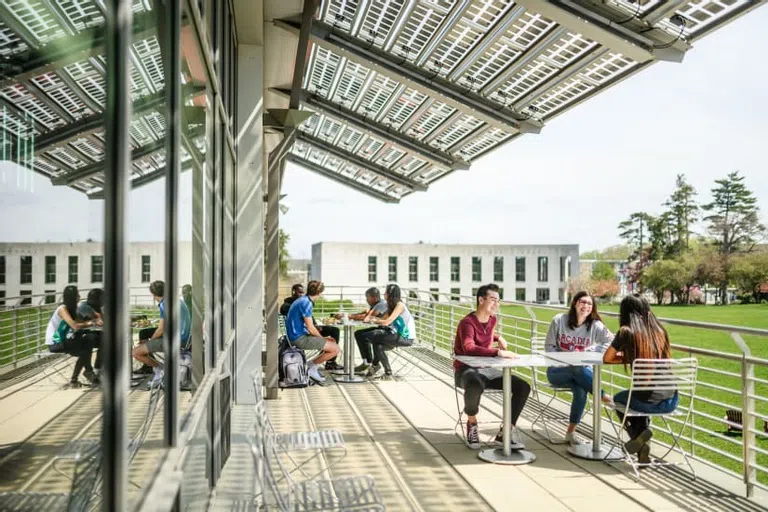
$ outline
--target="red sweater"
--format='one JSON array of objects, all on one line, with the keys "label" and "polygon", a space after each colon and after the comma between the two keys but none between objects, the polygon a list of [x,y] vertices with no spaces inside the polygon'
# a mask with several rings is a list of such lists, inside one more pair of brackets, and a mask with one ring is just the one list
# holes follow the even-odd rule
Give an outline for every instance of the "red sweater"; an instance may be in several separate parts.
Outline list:
[{"label": "red sweater", "polygon": [[[453,348],[455,355],[479,356],[494,357],[498,355],[498,349],[491,347],[492,342],[497,341],[499,337],[494,331],[497,320],[495,316],[491,316],[487,323],[481,323],[473,312],[466,316],[459,322]],[[458,370],[464,365],[458,361],[454,360],[454,371]]]}]

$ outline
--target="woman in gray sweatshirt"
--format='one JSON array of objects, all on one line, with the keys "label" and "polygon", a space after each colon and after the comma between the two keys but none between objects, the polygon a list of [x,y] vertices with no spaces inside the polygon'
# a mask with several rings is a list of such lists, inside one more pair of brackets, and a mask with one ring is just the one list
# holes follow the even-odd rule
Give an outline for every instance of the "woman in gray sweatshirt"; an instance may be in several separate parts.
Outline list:
[{"label": "woman in gray sweatshirt", "polygon": [[[602,322],[594,299],[588,291],[580,291],[574,295],[568,313],[555,316],[548,330],[545,345],[546,352],[565,351],[596,351],[603,354],[615,337]],[[551,367],[547,369],[547,379],[553,385],[559,387],[570,387],[573,396],[568,427],[565,440],[571,444],[582,444],[575,434],[576,427],[580,421],[586,406],[588,395],[592,390],[593,377],[592,368],[585,366],[571,366],[569,367]],[[603,402],[610,402],[610,398],[602,392]]]}]

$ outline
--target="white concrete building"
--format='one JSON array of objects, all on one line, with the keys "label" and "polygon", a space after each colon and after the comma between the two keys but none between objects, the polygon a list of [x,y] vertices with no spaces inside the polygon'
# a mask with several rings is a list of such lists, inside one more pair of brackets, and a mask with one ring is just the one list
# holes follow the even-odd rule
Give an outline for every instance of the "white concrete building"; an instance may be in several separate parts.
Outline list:
[{"label": "white concrete building", "polygon": [[[82,290],[103,286],[104,264],[102,243],[89,241],[70,243],[0,243],[0,307],[19,305],[26,303],[56,302],[61,299],[61,293],[66,285],[73,284]],[[161,242],[134,242],[129,244],[128,256],[129,274],[132,302],[145,297],[151,302],[148,286],[151,281],[164,279],[165,244]],[[192,282],[192,261],[191,242],[179,242],[179,277],[181,284]],[[21,301],[11,298],[24,297]]]},{"label": "white concrete building", "polygon": [[478,287],[494,281],[502,288],[502,297],[506,299],[545,303],[563,303],[565,286],[569,276],[579,275],[579,245],[505,245],[383,244],[320,242],[312,246],[311,279],[319,279],[331,286],[382,286],[393,281],[405,289],[418,289],[442,294],[472,296]]}]

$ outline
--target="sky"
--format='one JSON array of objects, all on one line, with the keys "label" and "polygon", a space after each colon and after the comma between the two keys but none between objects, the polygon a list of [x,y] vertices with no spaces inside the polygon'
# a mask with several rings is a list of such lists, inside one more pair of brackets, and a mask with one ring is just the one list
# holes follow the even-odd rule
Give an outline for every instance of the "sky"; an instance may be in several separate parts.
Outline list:
[{"label": "sky", "polygon": [[[402,243],[579,244],[582,251],[619,244],[617,225],[635,211],[660,213],[663,203],[673,190],[676,175],[683,172],[698,192],[700,202],[708,202],[714,181],[737,169],[762,206],[762,222],[768,223],[768,63],[764,50],[768,45],[768,7],[750,13],[694,44],[682,64],[659,62],[547,123],[540,134],[522,136],[474,162],[469,171],[457,171],[430,186],[428,192],[416,192],[396,204],[383,203],[289,163],[282,188],[289,211],[280,218],[281,227],[291,236],[289,248],[292,258],[310,258],[312,244],[322,241],[394,242]],[[28,175],[20,186],[14,170],[0,163],[0,241],[69,241],[101,238],[103,201],[89,201],[82,193],[51,186],[42,176],[35,177],[33,193]],[[131,240],[153,241],[163,239],[163,180],[131,192]],[[187,173],[181,183],[180,221],[182,237],[191,230],[191,179]]]}]

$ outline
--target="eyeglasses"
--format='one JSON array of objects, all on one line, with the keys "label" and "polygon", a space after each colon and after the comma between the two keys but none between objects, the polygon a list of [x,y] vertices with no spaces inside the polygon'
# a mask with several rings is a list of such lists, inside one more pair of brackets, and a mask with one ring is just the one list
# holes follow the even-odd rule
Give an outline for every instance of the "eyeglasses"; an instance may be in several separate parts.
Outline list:
[{"label": "eyeglasses", "polygon": [[578,304],[582,305],[586,305],[593,306],[593,302],[589,300],[583,299],[578,301]]}]

